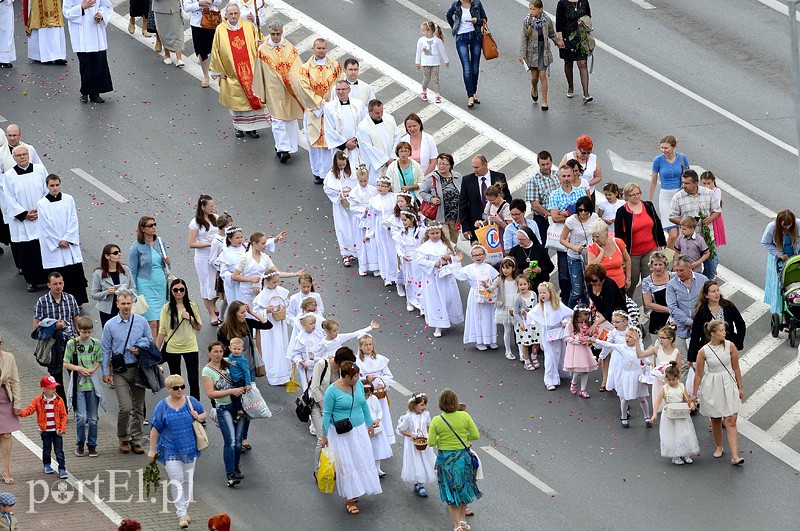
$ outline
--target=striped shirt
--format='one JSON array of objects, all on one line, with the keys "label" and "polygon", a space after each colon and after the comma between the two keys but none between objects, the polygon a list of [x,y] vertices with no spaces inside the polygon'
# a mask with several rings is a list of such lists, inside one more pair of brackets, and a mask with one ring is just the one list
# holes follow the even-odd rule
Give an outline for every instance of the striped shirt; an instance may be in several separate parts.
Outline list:
[{"label": "striped shirt", "polygon": [[46,422],[45,427],[46,425],[45,431],[56,431],[55,409],[55,405],[56,395],[51,398],[43,397],[45,413]]},{"label": "striped shirt", "polygon": [[77,334],[74,328],[74,318],[80,315],[80,310],[78,305],[74,296],[62,291],[60,303],[56,302],[51,292],[48,292],[37,300],[35,307],[34,318],[40,320],[44,320],[45,318],[60,319],[64,321],[66,326],[63,331],[67,337],[73,337]]}]

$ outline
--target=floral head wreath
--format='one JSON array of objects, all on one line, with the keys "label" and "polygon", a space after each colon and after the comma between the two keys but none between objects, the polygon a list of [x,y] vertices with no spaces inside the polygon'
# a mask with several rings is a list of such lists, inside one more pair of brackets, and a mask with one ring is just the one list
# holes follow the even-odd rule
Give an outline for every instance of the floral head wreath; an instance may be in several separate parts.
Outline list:
[{"label": "floral head wreath", "polygon": [[591,313],[591,311],[589,307],[583,304],[579,304],[577,305],[576,305],[574,309],[573,308],[574,313]]},{"label": "floral head wreath", "polygon": [[616,310],[612,313],[612,317],[614,316],[626,318],[624,319],[629,320],[629,314],[622,310]]},{"label": "floral head wreath", "polygon": [[432,223],[434,224],[430,224],[425,227],[425,231],[427,232],[431,230],[440,230],[442,229],[442,225],[438,223]]},{"label": "floral head wreath", "polygon": [[423,398],[427,398],[427,394],[422,392],[418,393],[416,393],[411,396],[408,400],[409,403],[415,402],[418,399]]},{"label": "floral head wreath", "polygon": [[364,334],[359,335],[357,339],[360,341],[360,340],[364,338],[368,338],[372,339],[373,337],[372,335],[368,333],[364,333]]},{"label": "floral head wreath", "polygon": [[385,176],[382,176],[377,179],[377,182],[383,182],[387,184],[391,185],[391,179]]},{"label": "floral head wreath", "polygon": [[347,160],[349,157],[348,153],[346,151],[340,150],[339,152],[339,156],[345,160]]},{"label": "floral head wreath", "polygon": [[262,280],[267,279],[280,274],[278,270],[271,270],[273,271],[266,272],[261,275]]},{"label": "floral head wreath", "polygon": [[409,193],[404,191],[402,191],[397,193],[396,192],[396,196],[403,196],[408,198],[412,198],[412,194]]},{"label": "floral head wreath", "polygon": [[314,317],[316,320],[317,316],[315,313],[309,312],[307,312],[302,314],[298,317],[298,321],[302,322],[305,319],[309,317]]},{"label": "floral head wreath", "polygon": [[241,228],[232,226],[225,229],[225,233],[226,235],[230,235],[236,232],[241,232],[242,230]]},{"label": "floral head wreath", "polygon": [[410,217],[416,217],[415,213],[411,210],[409,209],[405,209],[401,211],[401,214],[404,214]]}]

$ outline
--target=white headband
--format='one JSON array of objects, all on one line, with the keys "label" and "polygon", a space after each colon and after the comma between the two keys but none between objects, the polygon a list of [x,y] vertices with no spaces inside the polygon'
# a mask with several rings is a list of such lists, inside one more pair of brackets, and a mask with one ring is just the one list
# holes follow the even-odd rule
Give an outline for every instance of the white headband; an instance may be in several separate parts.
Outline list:
[{"label": "white headband", "polygon": [[422,392],[420,393],[416,393],[411,396],[408,400],[409,404],[415,401],[420,398],[427,398],[427,394],[426,394]]},{"label": "white headband", "polygon": [[443,225],[436,223],[428,225],[425,227],[425,231],[427,232],[431,230],[441,230]]}]

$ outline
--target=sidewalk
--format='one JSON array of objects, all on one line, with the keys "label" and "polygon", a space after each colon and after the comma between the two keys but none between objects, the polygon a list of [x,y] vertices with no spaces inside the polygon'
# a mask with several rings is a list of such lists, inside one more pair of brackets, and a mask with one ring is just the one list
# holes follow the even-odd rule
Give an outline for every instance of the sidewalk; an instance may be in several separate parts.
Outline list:
[{"label": "sidewalk", "polygon": [[[93,458],[75,456],[75,429],[74,414],[70,414],[64,441],[66,467],[70,474],[69,480],[59,480],[57,475],[42,474],[41,440],[34,416],[21,419],[21,430],[13,434],[12,471],[15,481],[15,485],[3,485],[0,481],[0,490],[11,492],[18,498],[14,511],[23,530],[94,531],[107,531],[115,529],[122,518],[133,518],[141,522],[144,530],[178,529],[178,519],[170,502],[172,498],[164,482],[146,501],[141,480],[143,470],[148,461],[146,455],[124,454],[119,453],[115,426],[108,421],[109,417],[116,419],[117,404],[113,391],[107,390],[109,414],[100,411],[97,449],[100,456]],[[22,403],[26,406],[40,390],[36,385],[46,371],[36,364],[32,355],[32,343],[11,334],[3,333],[6,350],[15,354],[21,381]],[[189,508],[193,529],[205,529],[206,520],[218,512],[201,502],[193,501]],[[162,483],[168,478],[162,466],[161,473]],[[219,452],[213,452],[203,458],[215,458]],[[146,448],[149,443],[146,439],[142,444]]]}]

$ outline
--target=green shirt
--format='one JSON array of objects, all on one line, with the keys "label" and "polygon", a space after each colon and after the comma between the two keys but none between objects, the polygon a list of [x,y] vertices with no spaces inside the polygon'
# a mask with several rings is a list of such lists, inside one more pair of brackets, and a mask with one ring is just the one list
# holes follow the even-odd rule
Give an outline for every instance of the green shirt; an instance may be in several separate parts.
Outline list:
[{"label": "green shirt", "polygon": [[[70,339],[65,347],[64,360],[69,363],[88,369],[93,368],[96,363],[102,363],[103,356],[100,342],[101,341],[91,336],[88,342],[84,342],[77,338]],[[86,391],[94,389],[91,378],[80,376],[78,379],[78,391]],[[77,353],[77,360],[73,359]]]},{"label": "green shirt", "polygon": [[441,416],[437,415],[432,418],[428,435],[428,445],[438,447],[439,450],[457,450],[465,448],[453,431],[454,429],[463,442],[469,446],[469,441],[476,440],[480,437],[477,427],[470,415],[464,411],[458,411],[450,413],[443,414],[453,430],[443,421]]},{"label": "green shirt", "polygon": [[[207,365],[202,369],[201,376],[210,378],[214,384],[214,388],[217,389],[217,382],[221,377],[220,372],[226,376],[229,376],[229,373],[227,369],[218,372],[214,369]],[[227,395],[214,399],[217,406],[230,405],[231,403],[231,399],[230,395]]]}]

